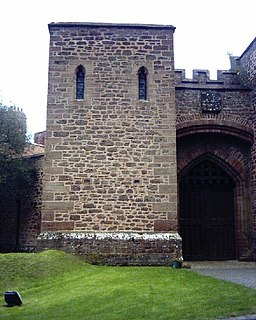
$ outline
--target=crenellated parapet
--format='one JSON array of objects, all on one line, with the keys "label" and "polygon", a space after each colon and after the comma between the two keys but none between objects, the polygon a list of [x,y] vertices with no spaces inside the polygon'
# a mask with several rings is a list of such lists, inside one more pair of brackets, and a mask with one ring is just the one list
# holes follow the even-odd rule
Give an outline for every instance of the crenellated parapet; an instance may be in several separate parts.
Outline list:
[{"label": "crenellated parapet", "polygon": [[232,70],[217,70],[217,79],[215,80],[210,79],[210,75],[209,70],[199,69],[193,69],[193,78],[191,79],[186,78],[185,69],[175,69],[175,84],[176,88],[204,89],[228,89],[232,90],[243,89],[248,89],[241,83],[240,78],[238,73]]}]

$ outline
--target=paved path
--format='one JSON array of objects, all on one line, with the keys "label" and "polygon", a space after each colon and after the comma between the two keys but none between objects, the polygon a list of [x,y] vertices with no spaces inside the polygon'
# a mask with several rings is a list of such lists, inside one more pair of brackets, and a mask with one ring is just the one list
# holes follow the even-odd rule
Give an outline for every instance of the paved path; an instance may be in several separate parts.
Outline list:
[{"label": "paved path", "polygon": [[201,269],[196,270],[198,273],[210,276],[228,281],[232,282],[249,287],[249,288],[256,289],[256,268],[248,268],[244,269],[240,268],[242,269]]},{"label": "paved path", "polygon": [[[243,285],[256,290],[256,262],[249,262],[227,261],[219,262],[190,262],[191,268],[192,270],[197,272],[201,274],[228,281]],[[256,320],[256,314],[250,315],[230,318],[222,320]]]}]

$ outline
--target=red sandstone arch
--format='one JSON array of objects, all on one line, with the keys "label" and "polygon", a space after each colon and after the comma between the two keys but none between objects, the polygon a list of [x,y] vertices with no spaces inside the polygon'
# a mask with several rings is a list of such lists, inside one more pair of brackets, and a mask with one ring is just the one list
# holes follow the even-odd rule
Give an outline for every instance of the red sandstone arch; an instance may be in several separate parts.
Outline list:
[{"label": "red sandstone arch", "polygon": [[181,159],[178,159],[178,179],[179,183],[189,170],[201,162],[205,160],[209,160],[225,170],[235,183],[234,196],[234,203],[235,207],[234,209],[235,223],[236,245],[237,258],[245,258],[251,254],[244,249],[250,247],[250,240],[247,235],[246,226],[248,223],[248,218],[250,215],[250,209],[246,200],[248,196],[243,168],[246,164],[238,160],[235,156],[231,159],[225,158],[225,154],[220,154],[222,153],[215,150],[203,152],[203,150],[199,150],[194,154],[190,154],[190,157],[185,160],[187,161],[181,161]]},{"label": "red sandstone arch", "polygon": [[[185,259],[199,260],[228,259],[232,259],[236,258],[237,245],[235,240],[237,215],[236,216],[237,208],[234,208],[235,202],[234,191],[240,183],[239,175],[224,161],[210,153],[205,153],[192,161],[179,175],[179,227],[180,233],[183,239],[183,252]],[[217,241],[212,241],[213,237]],[[218,177],[217,172],[221,173]],[[205,175],[205,167],[207,170]],[[218,196],[218,201],[215,200]]]},{"label": "red sandstone arch", "polygon": [[245,124],[237,121],[235,122],[230,120],[226,120],[219,118],[205,118],[195,119],[184,119],[184,122],[177,122],[177,139],[185,136],[190,135],[201,133],[216,133],[230,135],[238,138],[252,144],[254,135],[252,127],[249,123]]},{"label": "red sandstone arch", "polygon": [[183,168],[182,169],[178,176],[178,177],[179,182],[185,174],[193,167],[205,160],[209,160],[225,170],[230,177],[237,183],[241,183],[241,177],[238,172],[237,172],[235,167],[232,166],[221,158],[209,152],[206,152],[191,161],[188,165]]},{"label": "red sandstone arch", "polygon": [[[180,182],[185,174],[195,165],[203,160],[208,159],[214,162],[226,171],[232,178],[235,183],[234,196],[234,205],[236,244],[237,258],[247,258],[251,255],[250,248],[251,239],[249,230],[252,228],[250,220],[251,212],[249,197],[248,173],[250,176],[250,160],[249,151],[254,139],[253,124],[249,121],[242,118],[236,115],[197,114],[195,115],[185,115],[177,117],[177,125],[178,177]],[[230,146],[227,145],[229,139],[224,143],[221,137],[232,138],[236,139],[230,139]],[[209,137],[211,137],[211,143],[207,142]],[[234,140],[238,143],[234,146],[233,144]],[[246,156],[246,150],[249,150]]]}]

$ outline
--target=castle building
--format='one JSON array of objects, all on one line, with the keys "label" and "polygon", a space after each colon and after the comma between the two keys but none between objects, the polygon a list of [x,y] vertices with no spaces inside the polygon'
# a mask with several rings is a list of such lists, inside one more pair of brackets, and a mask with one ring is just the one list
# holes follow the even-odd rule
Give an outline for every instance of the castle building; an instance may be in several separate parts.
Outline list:
[{"label": "castle building", "polygon": [[38,248],[58,248],[72,253],[81,254],[95,262],[114,264],[146,264],[165,265],[174,259],[182,257],[186,260],[211,260],[256,259],[256,192],[255,93],[256,37],[240,57],[231,57],[231,70],[219,70],[217,80],[211,80],[207,70],[193,70],[193,79],[186,79],[184,70],[174,70],[174,60],[173,39],[175,27],[168,25],[111,24],[99,23],[50,23],[49,27],[50,37],[48,103],[43,185],[41,223]]},{"label": "castle building", "polygon": [[[128,263],[136,262],[142,255],[146,255],[146,259],[166,260],[172,252],[179,257],[181,240],[178,231],[177,200],[176,125],[174,56],[173,51],[173,26],[71,23],[54,23],[49,25],[50,36],[49,83],[47,121],[46,149],[44,173],[44,188],[41,233],[43,246],[55,246],[57,241],[59,246],[68,250],[72,248],[90,254],[116,255],[119,260],[124,256]],[[90,244],[89,253],[87,246],[88,240]],[[65,241],[60,242],[65,233]]]}]

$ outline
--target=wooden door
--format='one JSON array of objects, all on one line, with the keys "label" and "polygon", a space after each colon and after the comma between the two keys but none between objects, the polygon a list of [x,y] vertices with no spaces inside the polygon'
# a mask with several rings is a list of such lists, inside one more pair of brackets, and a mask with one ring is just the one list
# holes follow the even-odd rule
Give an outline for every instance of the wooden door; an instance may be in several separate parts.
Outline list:
[{"label": "wooden door", "polygon": [[206,160],[191,169],[182,179],[179,186],[180,212],[180,216],[179,220],[180,226],[180,231],[183,243],[183,255],[186,260],[226,260],[235,258],[235,237],[234,214],[234,182],[225,171],[210,161]]}]

